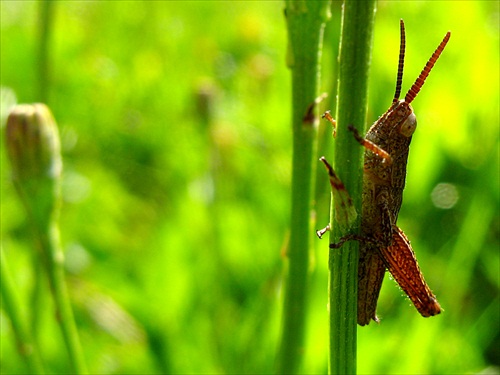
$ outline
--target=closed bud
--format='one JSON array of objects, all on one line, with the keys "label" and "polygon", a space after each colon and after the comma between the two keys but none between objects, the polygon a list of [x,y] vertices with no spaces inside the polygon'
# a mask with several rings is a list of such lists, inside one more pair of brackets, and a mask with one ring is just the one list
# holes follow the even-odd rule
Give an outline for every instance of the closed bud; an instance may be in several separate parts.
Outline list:
[{"label": "closed bud", "polygon": [[60,179],[62,168],[62,161],[60,151],[60,141],[56,123],[47,105],[37,103],[32,105],[26,104],[16,106],[10,113],[7,120],[6,133],[6,148],[12,167],[12,175],[13,181],[29,213],[38,223],[49,222],[58,204]]}]

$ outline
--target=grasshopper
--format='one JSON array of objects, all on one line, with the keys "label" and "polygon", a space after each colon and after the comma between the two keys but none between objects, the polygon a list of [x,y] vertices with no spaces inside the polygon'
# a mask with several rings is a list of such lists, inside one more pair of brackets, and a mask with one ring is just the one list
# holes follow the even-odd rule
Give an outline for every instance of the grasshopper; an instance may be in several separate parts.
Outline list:
[{"label": "grasshopper", "polygon": [[[408,296],[421,315],[427,317],[437,315],[442,311],[436,298],[424,280],[408,238],[396,224],[401,205],[406,175],[406,167],[411,139],[416,127],[416,117],[410,104],[415,98],[435,63],[444,49],[450,37],[450,32],[447,33],[404,98],[399,100],[403,75],[405,48],[405,31],[403,19],[400,23],[401,38],[395,96],[389,109],[372,125],[364,138],[359,135],[354,127],[348,126],[355,138],[365,148],[364,163],[361,229],[360,235],[352,234],[342,237],[338,243],[330,244],[330,248],[340,248],[345,241],[356,240],[360,241],[358,277],[358,325],[368,325],[370,320],[379,321],[376,315],[376,306],[385,272],[387,268],[401,288]],[[328,170],[332,189],[336,190],[335,197],[343,196],[342,206],[352,204],[349,196],[342,183],[326,160],[321,158]],[[335,122],[327,111],[324,116],[335,126]],[[317,232],[320,237],[325,230]]]}]

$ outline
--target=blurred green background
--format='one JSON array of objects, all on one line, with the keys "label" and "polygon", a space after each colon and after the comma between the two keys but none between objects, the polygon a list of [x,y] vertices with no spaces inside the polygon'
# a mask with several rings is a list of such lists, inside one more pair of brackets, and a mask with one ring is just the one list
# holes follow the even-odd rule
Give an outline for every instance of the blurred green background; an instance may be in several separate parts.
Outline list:
[{"label": "blurred green background", "polygon": [[[4,123],[11,104],[37,102],[45,97],[60,127],[64,160],[63,205],[61,217],[61,232],[73,305],[88,366],[92,373],[272,373],[280,331],[281,297],[290,202],[291,140],[290,75],[285,63],[286,36],[282,2],[152,1],[59,1],[52,4],[53,15],[47,48],[49,79],[40,90],[39,56],[41,42],[39,2],[1,1],[1,241],[26,312],[40,311],[39,333],[45,366],[52,372],[65,372],[70,367],[52,312],[52,302],[47,292],[36,306],[28,303],[35,280],[31,263],[33,248],[24,212],[12,186],[4,148]],[[403,93],[409,88],[446,32],[452,30],[451,40],[413,105],[419,124],[412,143],[404,201],[398,222],[411,240],[426,278],[445,311],[440,316],[424,320],[387,275],[377,308],[381,323],[358,329],[358,372],[364,374],[420,374],[497,373],[500,365],[499,132],[499,1],[388,1],[378,3],[370,80],[368,123],[372,122],[389,107],[393,96],[399,44],[399,18],[406,20],[407,48]],[[327,373],[327,242],[313,239],[315,246],[311,278],[304,372]],[[321,88],[330,94],[320,110],[333,109],[341,4],[335,1],[325,35]],[[24,373],[26,369],[15,348],[9,319],[1,310],[1,373]],[[317,180],[317,228],[327,223],[330,190],[326,176],[320,173]],[[331,159],[334,144],[328,124],[320,124],[320,153]]]}]

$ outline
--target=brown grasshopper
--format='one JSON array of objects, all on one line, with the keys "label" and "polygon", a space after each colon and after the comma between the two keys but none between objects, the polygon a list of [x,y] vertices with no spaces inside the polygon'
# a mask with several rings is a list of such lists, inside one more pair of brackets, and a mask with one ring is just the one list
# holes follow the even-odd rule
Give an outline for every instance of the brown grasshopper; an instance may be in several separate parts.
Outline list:
[{"label": "brown grasshopper", "polygon": [[[364,158],[363,191],[361,229],[360,235],[349,235],[342,237],[338,243],[330,244],[330,248],[340,248],[347,240],[356,240],[360,241],[358,279],[358,324],[363,325],[369,324],[370,320],[379,321],[376,315],[376,306],[386,267],[423,317],[433,316],[441,312],[441,308],[434,295],[424,280],[408,238],[396,224],[399,211],[401,206],[406,174],[406,168],[410,142],[416,127],[416,117],[410,104],[419,92],[425,80],[450,38],[450,32],[448,32],[425,66],[418,78],[403,99],[399,100],[403,73],[405,49],[405,31],[403,19],[400,24],[401,39],[395,95],[391,107],[371,126],[364,139],[359,135],[354,127],[349,127],[357,141],[366,148]],[[332,188],[338,190],[346,189],[325,159],[321,158],[329,172]],[[343,206],[351,204],[348,194],[344,190]],[[334,121],[327,112],[324,116],[335,125]],[[317,231],[320,238],[324,231]],[[337,190],[335,197],[340,196]]]}]

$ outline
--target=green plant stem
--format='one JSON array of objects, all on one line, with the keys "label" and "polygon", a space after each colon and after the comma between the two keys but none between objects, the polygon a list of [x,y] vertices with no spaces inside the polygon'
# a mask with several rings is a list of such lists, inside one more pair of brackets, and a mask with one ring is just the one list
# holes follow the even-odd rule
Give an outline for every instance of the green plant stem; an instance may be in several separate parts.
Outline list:
[{"label": "green plant stem", "polygon": [[60,327],[70,360],[73,372],[76,374],[83,374],[87,372],[77,330],[74,319],[64,276],[64,267],[63,269],[64,256],[59,244],[59,233],[57,225],[54,219],[48,223],[41,225],[34,225],[36,234],[35,239],[43,255],[42,257],[49,281],[49,284],[54,301],[56,317]]},{"label": "green plant stem", "polygon": [[317,163],[316,156],[317,112],[313,101],[318,97],[319,77],[319,62],[324,26],[328,16],[330,1],[293,1],[286,1],[286,18],[288,30],[288,64],[292,71],[293,145],[291,229],[288,256],[288,271],[285,288],[281,343],[277,361],[277,373],[295,373],[299,371],[304,350],[304,340],[307,294],[307,282],[309,267],[309,250],[311,241],[314,235],[313,224],[311,219],[313,178]]},{"label": "green plant stem", "polygon": [[39,6],[40,6],[39,23],[39,32],[38,55],[37,65],[38,71],[38,102],[47,103],[48,96],[50,75],[49,66],[49,45],[53,22],[54,8],[57,1],[49,0],[41,0]]},{"label": "green plant stem", "polygon": [[43,273],[43,267],[40,263],[39,257],[35,255],[36,256],[32,256],[32,267],[34,279],[34,283],[31,291],[30,292],[31,294],[29,303],[32,308],[31,316],[30,329],[33,341],[35,345],[39,346],[39,340],[41,324],[41,318],[43,310],[43,304],[46,300],[43,288],[43,283],[45,275]]},{"label": "green plant stem", "polygon": [[[347,130],[347,125],[354,125],[363,135],[366,122],[367,104],[367,90],[376,0],[345,0],[343,10],[340,52],[337,112],[337,135],[334,162],[336,171],[353,200],[354,205],[358,213],[357,219],[351,229],[352,233],[358,231],[361,217],[362,189],[362,156],[363,150]],[[330,249],[329,272],[330,337],[329,372],[333,374],[356,374],[357,314],[358,243],[350,240],[339,249]],[[333,225],[330,241],[335,242],[348,233],[341,233],[339,226],[334,224],[335,214],[332,209],[330,221]]]},{"label": "green plant stem", "polygon": [[29,333],[29,330],[21,310],[21,305],[15,290],[14,284],[11,277],[2,248],[0,250],[1,281],[0,286],[2,299],[4,308],[11,321],[12,328],[16,339],[17,345],[20,355],[24,358],[27,365],[29,373],[43,374],[44,372],[38,349]]}]

